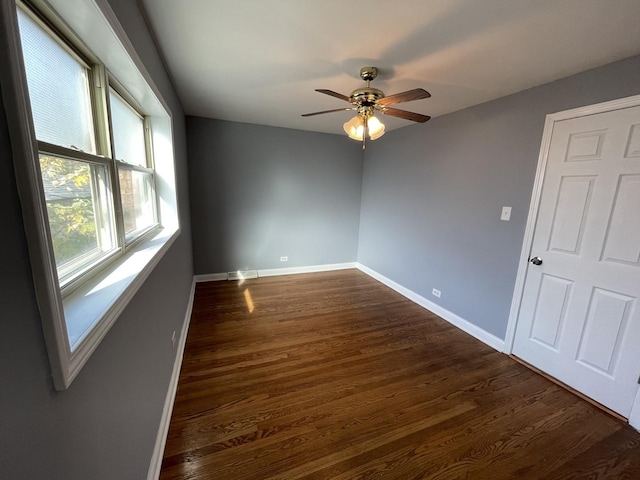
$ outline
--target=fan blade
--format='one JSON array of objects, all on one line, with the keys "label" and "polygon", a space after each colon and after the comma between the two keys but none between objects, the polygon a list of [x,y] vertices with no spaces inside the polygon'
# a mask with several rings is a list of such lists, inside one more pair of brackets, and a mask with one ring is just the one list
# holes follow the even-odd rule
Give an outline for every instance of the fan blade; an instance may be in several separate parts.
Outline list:
[{"label": "fan blade", "polygon": [[388,96],[381,99],[376,102],[380,105],[385,106],[416,100],[427,98],[431,97],[430,93],[423,89],[418,88],[412,90]]},{"label": "fan blade", "polygon": [[404,119],[416,122],[423,123],[427,121],[432,117],[420,114],[393,108],[386,107],[381,110],[383,114],[384,114]]},{"label": "fan blade", "polygon": [[353,106],[352,108],[345,108],[335,109],[324,111],[314,112],[312,113],[302,114],[303,117],[307,117],[312,116],[329,113],[354,110]]},{"label": "fan blade", "polygon": [[350,98],[344,95],[331,90],[325,89],[316,89],[316,91],[324,94],[338,98],[345,101],[350,102]]}]

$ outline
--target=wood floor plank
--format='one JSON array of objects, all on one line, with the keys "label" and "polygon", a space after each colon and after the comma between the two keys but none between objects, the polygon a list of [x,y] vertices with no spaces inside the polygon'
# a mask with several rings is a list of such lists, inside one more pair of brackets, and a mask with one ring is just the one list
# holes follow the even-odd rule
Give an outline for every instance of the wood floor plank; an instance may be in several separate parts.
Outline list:
[{"label": "wood floor plank", "polygon": [[385,478],[473,479],[554,478],[640,479],[640,433],[468,335],[357,270],[342,271],[255,279],[241,282],[215,282],[198,284],[178,389],[165,450],[161,479],[326,479]]}]

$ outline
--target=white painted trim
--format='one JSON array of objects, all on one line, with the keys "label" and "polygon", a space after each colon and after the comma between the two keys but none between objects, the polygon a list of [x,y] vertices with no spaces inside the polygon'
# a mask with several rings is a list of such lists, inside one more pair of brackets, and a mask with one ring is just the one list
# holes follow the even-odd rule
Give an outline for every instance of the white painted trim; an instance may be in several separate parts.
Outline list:
[{"label": "white painted trim", "polygon": [[[66,384],[63,388],[68,387],[129,303],[179,235],[179,231],[173,232],[167,232],[161,231],[154,237],[138,245],[120,260],[88,280],[69,296],[63,300],[65,324],[72,324],[83,316],[88,317],[92,316],[97,320],[83,339],[79,340],[75,348],[70,354],[67,361]],[[121,289],[114,288],[114,293],[112,297],[108,295],[101,297],[99,293],[101,284],[110,284],[112,278],[117,279],[110,287],[116,286],[121,277],[131,277],[126,281]],[[67,329],[62,335],[68,340]]]},{"label": "white painted trim", "polygon": [[363,272],[394,290],[420,306],[434,313],[458,328],[498,351],[502,352],[504,349],[504,341],[501,339],[444,308],[371,269],[359,263],[356,267]]},{"label": "white painted trim", "polygon": [[[634,107],[640,105],[640,94],[629,97],[550,114],[546,116],[544,130],[534,184],[520,260],[512,301],[504,345],[504,352],[508,354],[512,352],[519,313],[524,292],[524,282],[528,266],[528,260],[532,246],[534,233],[541,197],[542,188],[551,140],[552,133],[556,122],[569,119]],[[628,418],[630,425],[640,430],[640,388]]]},{"label": "white painted trim", "polygon": [[161,471],[162,461],[175,400],[187,336],[194,302],[196,281],[194,276],[192,284],[188,303],[178,344],[172,373],[162,413],[161,419],[148,473],[147,480],[158,480]]},{"label": "white painted trim", "polygon": [[0,74],[3,102],[7,118],[17,187],[23,214],[23,222],[29,249],[29,255],[36,296],[39,307],[52,375],[54,378],[63,378],[66,374],[66,363],[71,350],[68,341],[56,334],[65,329],[62,299],[55,270],[55,263],[48,225],[42,220],[46,214],[46,203],[40,174],[36,167],[38,155],[25,74],[22,65],[22,53],[18,30],[15,0],[0,0],[0,36],[0,48],[8,61],[4,62]]},{"label": "white painted trim", "polygon": [[228,280],[239,280],[254,279],[258,278],[258,270],[237,270],[239,271],[228,272],[227,277],[228,275]]},{"label": "white painted trim", "polygon": [[638,388],[633,406],[632,406],[628,421],[631,426],[640,432],[640,388]]},{"label": "white painted trim", "polygon": [[[309,266],[273,269],[267,269],[257,270],[258,277],[265,277],[285,275],[311,273],[349,269],[357,268],[357,262],[350,262],[352,263],[329,264]],[[230,273],[213,273],[211,274],[201,274],[194,277],[196,282],[222,281],[230,279]],[[255,269],[250,272],[256,271]]]},{"label": "white painted trim", "polygon": [[215,273],[213,274],[207,274],[195,275],[194,278],[196,283],[215,281],[224,281],[228,280],[228,273]]},{"label": "white painted trim", "polygon": [[528,218],[521,250],[519,266],[515,283],[505,337],[505,347],[504,352],[508,354],[512,352],[516,326],[520,308],[521,299],[524,289],[524,284],[528,266],[530,251],[531,251],[534,231],[542,187],[542,182],[546,169],[548,151],[550,147],[552,133],[554,122],[550,115],[546,115],[545,123],[533,189],[529,207]]},{"label": "white painted trim", "polygon": [[258,270],[258,277],[264,277],[295,274],[314,273],[319,272],[340,270],[357,268],[357,264],[356,261],[351,263],[329,264],[309,266],[271,269]]}]

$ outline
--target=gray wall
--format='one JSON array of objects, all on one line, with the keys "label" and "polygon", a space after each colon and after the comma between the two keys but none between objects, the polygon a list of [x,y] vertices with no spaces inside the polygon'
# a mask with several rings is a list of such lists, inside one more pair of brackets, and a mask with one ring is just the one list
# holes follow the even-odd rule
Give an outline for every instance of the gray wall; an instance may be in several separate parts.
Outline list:
[{"label": "gray wall", "polygon": [[[358,261],[500,338],[504,339],[546,114],[632,95],[640,94],[640,57],[635,57],[435,119],[424,125],[417,125],[390,132],[381,141],[370,144],[366,151],[364,167]],[[499,220],[502,206],[513,206],[511,222]],[[432,297],[432,287],[441,290],[442,298]]]},{"label": "gray wall", "polygon": [[[200,274],[228,272],[240,269],[268,269],[350,262],[356,261],[362,177],[362,151],[358,143],[342,136],[192,117],[187,117],[187,127],[195,273]],[[279,262],[280,256],[288,256],[289,262]]]},{"label": "gray wall", "polygon": [[0,338],[0,478],[10,480],[19,479],[138,480],[146,477],[175,356],[170,339],[172,330],[180,331],[186,309],[192,278],[192,264],[187,185],[185,124],[181,107],[163,69],[135,0],[111,0],[111,4],[156,83],[173,112],[179,199],[182,233],[118,320],[68,390],[63,392],[54,391],[35,297],[14,174],[5,113],[0,103],[0,210],[2,266],[0,276],[2,334]]}]

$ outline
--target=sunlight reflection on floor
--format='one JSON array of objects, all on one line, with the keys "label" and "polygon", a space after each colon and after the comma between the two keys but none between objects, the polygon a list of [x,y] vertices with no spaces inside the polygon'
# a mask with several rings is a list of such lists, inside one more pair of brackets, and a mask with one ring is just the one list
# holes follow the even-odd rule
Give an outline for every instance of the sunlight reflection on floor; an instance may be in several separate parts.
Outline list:
[{"label": "sunlight reflection on floor", "polygon": [[244,295],[247,306],[250,314],[254,311],[254,304],[249,290],[248,288],[244,291]]}]

